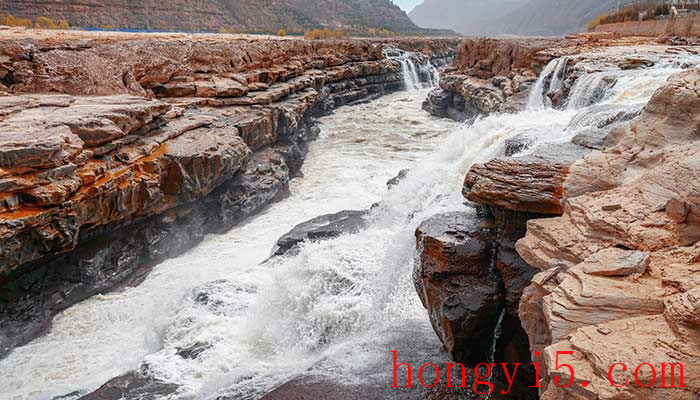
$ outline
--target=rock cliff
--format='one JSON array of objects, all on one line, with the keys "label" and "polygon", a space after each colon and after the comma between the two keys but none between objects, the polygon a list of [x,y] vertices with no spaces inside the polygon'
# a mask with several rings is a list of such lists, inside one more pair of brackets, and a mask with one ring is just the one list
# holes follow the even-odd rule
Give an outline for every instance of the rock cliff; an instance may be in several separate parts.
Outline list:
[{"label": "rock cliff", "polygon": [[562,38],[472,38],[463,40],[458,48],[454,63],[445,72],[440,82],[440,88],[433,90],[422,106],[425,110],[436,116],[451,118],[460,121],[470,121],[479,116],[495,113],[520,111],[528,105],[530,89],[536,84],[538,76],[551,60],[561,56],[582,54],[594,49],[605,47],[664,43],[671,39],[615,37],[609,34],[581,34]]},{"label": "rock cliff", "polygon": [[[534,52],[539,55],[566,55],[549,64],[536,82],[544,105],[563,108],[566,103],[584,107],[567,124],[575,131],[571,142],[555,143],[527,151],[533,139],[525,132],[506,141],[503,156],[472,167],[466,176],[463,195],[474,204],[477,214],[439,215],[423,224],[417,233],[420,258],[416,265],[415,283],[437,333],[454,359],[473,364],[465,352],[483,348],[480,324],[498,324],[493,307],[504,309],[500,338],[495,343],[495,362],[540,362],[543,388],[539,394],[527,391],[533,380],[525,382],[521,395],[546,399],[608,399],[651,398],[697,399],[700,372],[693,363],[700,352],[697,296],[700,229],[697,192],[700,86],[700,69],[691,69],[671,77],[644,106],[594,105],[623,73],[605,74],[606,69],[617,71],[641,70],[661,61],[659,54],[696,54],[698,48],[646,47],[633,57],[607,46],[620,40],[594,36],[563,39],[556,47]],[[662,363],[683,363],[685,388],[662,388]],[[455,67],[463,70],[481,57],[478,50],[465,51],[476,43],[468,40],[460,49]],[[575,377],[565,368],[556,369],[556,353],[562,351],[574,351],[562,361],[574,367]],[[501,64],[485,62],[487,72],[513,70],[514,60]],[[618,389],[609,382],[608,372],[615,363],[625,363],[627,371],[618,366],[611,378],[619,385],[629,379],[629,385]],[[639,371],[642,386],[634,382],[636,367],[647,362],[656,368],[657,380],[648,367]],[[454,93],[476,103],[483,101],[483,93]],[[568,388],[557,387],[555,380],[575,382]],[[669,386],[674,374],[667,367],[666,382]],[[593,77],[583,77],[582,71],[596,71]],[[478,79],[476,70],[465,79]],[[674,373],[679,386],[679,367]],[[446,81],[462,79],[447,75]],[[526,45],[522,54],[532,54]],[[582,131],[575,127],[590,126]]]},{"label": "rock cliff", "polygon": [[185,251],[209,233],[223,231],[285,193],[290,179],[298,174],[310,141],[319,133],[314,119],[341,105],[364,101],[404,87],[399,62],[384,57],[383,46],[429,49],[428,57],[448,57],[454,44],[451,40],[374,42],[358,40],[313,42],[297,40],[232,40],[217,36],[195,39],[181,35],[113,36],[106,40],[90,34],[71,33],[63,39],[27,37],[0,40],[2,88],[0,122],[4,135],[0,140],[0,344],[0,355],[40,333],[56,312],[95,293],[140,280],[152,264]]},{"label": "rock cliff", "polygon": [[[541,270],[525,293],[520,308],[520,316],[530,337],[532,351],[539,351],[544,365],[543,380],[547,388],[542,397],[549,399],[594,398],[610,399],[651,398],[694,399],[700,390],[699,372],[696,361],[700,352],[698,314],[698,286],[700,223],[698,216],[698,187],[700,122],[697,111],[700,106],[700,70],[695,69],[672,77],[654,96],[641,115],[620,132],[616,145],[602,151],[597,151],[574,163],[564,185],[568,189],[561,218],[529,221],[527,235],[516,244],[518,251],[528,263]],[[551,379],[558,376],[566,383],[570,374],[555,370],[554,357],[557,351],[574,351],[568,361],[576,372],[573,386],[566,389],[558,388]],[[662,363],[683,363],[686,388],[662,388]],[[632,383],[620,389],[609,383],[608,371],[616,362],[632,367],[625,372],[620,367],[611,375],[618,386],[630,378]],[[656,366],[658,380],[647,367],[639,375],[641,384],[634,384],[634,370],[643,362]],[[669,387],[675,378],[669,368],[664,376]],[[679,386],[679,373],[676,369],[675,380]]]}]

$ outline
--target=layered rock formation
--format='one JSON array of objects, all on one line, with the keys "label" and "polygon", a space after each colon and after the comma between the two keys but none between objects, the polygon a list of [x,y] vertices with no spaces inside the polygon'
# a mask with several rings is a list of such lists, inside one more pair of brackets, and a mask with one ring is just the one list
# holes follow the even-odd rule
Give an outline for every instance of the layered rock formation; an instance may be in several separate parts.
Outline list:
[{"label": "layered rock formation", "polygon": [[283,27],[289,32],[303,32],[309,29],[332,27],[364,33],[370,28],[386,28],[394,32],[409,33],[420,33],[429,32],[416,26],[401,9],[389,0],[355,0],[351,1],[337,0],[287,0],[279,1],[237,0],[233,1],[217,0],[196,1],[188,0],[178,0],[165,3],[150,0],[137,2],[123,0],[113,1],[94,0],[86,1],[71,0],[58,2],[43,0],[18,0],[0,4],[0,14],[6,14],[32,19],[43,16],[58,20],[66,20],[71,26],[99,28],[105,27],[158,30],[163,31],[205,31],[216,32],[221,28],[236,28],[242,31],[263,32],[276,32]]},{"label": "layered rock formation", "polygon": [[535,40],[474,38],[463,40],[458,49],[454,64],[441,79],[440,88],[432,92],[422,107],[427,111],[436,116],[446,117],[461,121],[472,120],[478,116],[506,110],[522,108],[527,100],[527,89],[533,84],[541,70],[555,55],[544,50],[556,47],[562,41],[558,39],[539,39]]},{"label": "layered rock formation", "polygon": [[[521,111],[528,105],[530,89],[536,84],[538,77],[552,59],[569,55],[573,58],[567,62],[572,65],[577,62],[576,56],[597,49],[606,47],[663,43],[671,39],[613,37],[609,34],[580,34],[564,38],[538,38],[526,39],[476,38],[463,40],[458,49],[453,65],[446,70],[440,82],[440,89],[434,89],[424,103],[422,108],[434,115],[462,121],[472,120],[479,116],[495,113]],[[624,63],[626,59],[617,57],[614,62]],[[569,77],[572,82],[577,78],[575,74]],[[551,77],[542,83],[548,86]]]},{"label": "layered rock formation", "polygon": [[[479,285],[463,285],[464,276],[477,277],[472,271],[495,270],[499,283],[490,285],[491,291],[504,290],[505,307],[501,339],[496,344],[496,362],[541,362],[542,389],[540,399],[605,399],[654,398],[695,399],[698,394],[700,371],[692,364],[699,353],[696,265],[700,262],[697,246],[700,234],[697,216],[697,145],[700,133],[698,114],[700,72],[696,69],[673,76],[643,108],[609,104],[593,106],[624,73],[605,75],[606,67],[616,71],[645,68],[664,61],[657,58],[660,54],[693,53],[698,50],[658,46],[651,53],[637,52],[636,57],[622,56],[614,49],[576,54],[576,48],[589,50],[596,45],[590,42],[560,48],[559,54],[569,55],[551,63],[537,83],[544,106],[563,107],[569,102],[581,110],[567,125],[576,132],[571,142],[541,146],[520,156],[534,141],[526,132],[505,142],[505,155],[471,168],[465,180],[464,197],[477,204],[478,216],[464,215],[453,223],[454,216],[439,216],[425,224],[451,226],[426,240],[421,226],[419,236],[418,291],[446,348],[457,359],[464,349],[479,348],[480,335],[461,335],[479,319],[464,311],[452,320],[449,297],[481,300],[470,307],[456,303],[459,309],[480,313],[482,321],[494,321]],[[662,363],[683,363],[685,388],[662,388]],[[461,257],[452,248],[469,244],[475,252],[489,246],[495,250],[486,261]],[[474,221],[485,221],[495,232],[489,239],[475,240]],[[556,356],[559,351],[574,351],[558,361],[573,366],[575,377],[565,368],[556,369]],[[648,365],[639,371],[642,387],[635,383],[635,369],[646,362],[656,367],[656,381]],[[618,386],[629,379],[628,386],[617,388],[609,382],[608,372],[615,363],[625,363],[627,370],[618,365],[611,377]],[[563,385],[573,378],[572,386],[563,389],[555,384],[557,376]],[[671,368],[667,365],[666,384],[673,382]],[[434,266],[451,266],[444,275]],[[583,78],[586,71],[598,71],[597,76]],[[598,44],[605,46],[610,40],[598,37]],[[676,386],[680,386],[679,370],[676,366]],[[477,102],[487,97],[478,93]],[[439,245],[424,246],[437,240]],[[532,380],[522,386],[529,389]]]},{"label": "layered rock formation", "polygon": [[[0,124],[6,135],[0,139],[0,286],[0,354],[42,332],[54,313],[95,293],[138,281],[152,264],[185,251],[209,233],[223,231],[286,192],[287,182],[299,172],[309,142],[319,133],[313,119],[341,105],[366,100],[403,87],[400,63],[384,57],[382,43],[366,41],[311,42],[291,40],[226,40],[214,37],[184,41],[181,36],[142,36],[93,40],[91,35],[63,40],[6,40],[0,43],[4,96],[0,97]],[[409,46],[431,49],[431,56],[447,56],[452,41],[412,41]]]},{"label": "layered rock formation", "polygon": [[[696,69],[672,77],[667,85],[656,93],[641,115],[619,134],[617,144],[607,150],[596,152],[575,163],[565,183],[568,193],[561,218],[529,221],[527,235],[517,245],[518,251],[528,263],[541,270],[525,293],[520,309],[521,318],[530,338],[532,351],[539,351],[545,368],[543,372],[544,398],[553,399],[585,398],[619,399],[635,397],[654,398],[694,399],[700,390],[699,371],[696,361],[700,352],[698,316],[698,283],[700,222],[697,218],[700,120],[697,111],[700,106],[700,71]],[[565,359],[576,371],[573,385],[565,389],[556,386],[552,379],[557,376],[566,383],[570,374],[555,369],[554,357],[557,351],[573,351],[574,355]],[[662,363],[683,363],[685,388],[669,388],[674,379],[670,367],[665,371],[666,388],[662,387]],[[619,389],[609,383],[608,371],[615,363],[623,363],[629,368],[625,373],[620,365],[611,375],[619,387],[630,377],[630,384]],[[644,366],[639,374],[639,384],[634,383],[634,370],[642,363],[652,364],[658,373],[655,380],[650,368]],[[678,387],[680,371],[676,368],[675,381]]]}]

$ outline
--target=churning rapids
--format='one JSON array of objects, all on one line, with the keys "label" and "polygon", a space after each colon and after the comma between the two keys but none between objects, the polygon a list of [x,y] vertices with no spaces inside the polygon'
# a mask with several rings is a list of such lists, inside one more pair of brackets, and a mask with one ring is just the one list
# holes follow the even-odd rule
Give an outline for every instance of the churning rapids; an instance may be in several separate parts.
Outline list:
[{"label": "churning rapids", "polygon": [[[502,154],[504,141],[522,133],[535,141],[527,153],[545,144],[569,142],[576,133],[609,117],[611,110],[638,111],[670,75],[697,61],[659,55],[655,67],[628,72],[614,68],[583,75],[573,89],[568,106],[558,110],[547,106],[543,93],[558,85],[564,67],[555,62],[546,68],[527,109],[517,114],[491,115],[466,126],[431,117],[419,108],[428,90],[411,90],[390,95],[367,104],[339,109],[335,114],[321,119],[321,136],[312,146],[303,168],[304,177],[291,182],[291,195],[222,236],[211,236],[184,256],[161,263],[140,286],[91,298],[56,316],[51,333],[15,350],[0,362],[1,399],[47,399],[72,393],[71,400],[96,389],[111,378],[141,368],[154,378],[178,386],[175,399],[256,399],[280,385],[303,376],[339,383],[391,385],[391,349],[407,355],[403,361],[446,362],[411,280],[415,250],[414,230],[423,220],[437,213],[467,209],[460,189],[469,166]],[[267,259],[276,240],[295,225],[319,215],[347,209],[365,209],[380,201],[370,215],[366,230],[325,241],[305,243],[297,254]],[[403,168],[412,168],[406,179],[387,192],[385,182]],[[178,352],[196,346],[202,352],[196,357],[184,357]]]}]

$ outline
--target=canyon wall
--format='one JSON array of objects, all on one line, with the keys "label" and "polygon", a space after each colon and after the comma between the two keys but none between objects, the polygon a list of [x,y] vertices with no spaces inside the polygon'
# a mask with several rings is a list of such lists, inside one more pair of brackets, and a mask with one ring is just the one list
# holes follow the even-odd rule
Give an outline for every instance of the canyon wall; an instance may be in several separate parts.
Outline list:
[{"label": "canyon wall", "polygon": [[384,57],[383,49],[388,46],[424,49],[428,55],[414,54],[415,62],[426,64],[429,57],[448,58],[457,43],[449,40],[423,41],[419,40],[371,41],[233,40],[217,36],[195,39],[181,35],[116,35],[107,39],[100,35],[72,33],[60,39],[47,33],[45,39],[28,32],[29,37],[17,39],[17,33],[0,42],[0,79],[2,86],[0,125],[6,134],[0,141],[0,289],[0,355],[42,332],[55,313],[93,294],[142,279],[149,266],[190,249],[208,233],[222,232],[285,193],[290,179],[298,174],[309,143],[319,132],[314,119],[340,106],[368,100],[405,87],[399,62]]},{"label": "canyon wall", "polygon": [[[562,399],[697,398],[700,372],[693,363],[700,353],[697,284],[699,227],[697,177],[700,122],[698,118],[700,69],[691,69],[671,77],[642,110],[613,104],[586,109],[568,123],[594,118],[595,126],[575,135],[570,142],[550,144],[520,156],[533,143],[525,131],[505,141],[502,156],[471,167],[465,179],[463,194],[475,207],[475,212],[440,214],[423,223],[416,232],[419,255],[414,275],[417,291],[430,316],[435,331],[452,357],[470,367],[489,359],[492,345],[494,362],[540,362],[541,392],[532,389],[535,371],[524,371],[517,394],[523,398]],[[639,39],[586,35],[549,42],[551,47],[533,51],[531,46],[506,52],[516,57],[496,57],[506,63],[488,62],[493,45],[484,40],[468,40],[461,47],[451,74],[444,81],[463,80],[462,88],[479,78],[483,81],[528,65],[534,70],[533,55],[554,59],[536,85],[542,96],[539,106],[563,107],[569,102],[583,101],[582,106],[596,104],[615,80],[593,79],[583,98],[571,98],[575,84],[585,70],[641,71],[656,63],[638,51],[633,58],[605,48]],[[642,369],[640,385],[634,383],[636,366],[650,362],[661,375],[661,363],[683,363],[686,388],[664,388],[648,369]],[[481,102],[482,93],[457,89],[446,92],[472,102]],[[697,47],[681,48],[658,46],[661,54],[697,54]],[[558,362],[572,365],[575,375],[565,368],[557,368],[557,352],[573,351]],[[608,377],[609,368],[620,361],[629,368],[623,372],[621,365]],[[574,385],[563,389],[554,382],[556,377],[563,385],[571,379]],[[501,110],[474,110],[474,117]],[[664,375],[667,383],[674,381],[669,367]],[[628,387],[615,388],[609,378],[619,385],[630,379]],[[497,46],[508,48],[515,43],[507,39]],[[497,388],[503,377],[495,376]],[[653,43],[642,38],[638,44]]]},{"label": "canyon wall", "polygon": [[551,60],[558,57],[585,53],[596,48],[663,43],[665,39],[649,38],[615,37],[606,33],[599,34],[580,34],[562,38],[472,38],[463,40],[459,46],[453,65],[445,71],[440,82],[440,88],[432,91],[424,103],[422,108],[436,116],[445,117],[460,121],[473,121],[476,117],[495,113],[520,111],[527,106],[530,90],[536,82],[540,73]]},{"label": "canyon wall", "polygon": [[700,37],[700,15],[696,14],[692,15],[655,20],[641,21],[634,21],[600,25],[596,27],[595,32],[606,32],[629,36],[645,36],[649,37],[664,36],[693,37]]},{"label": "canyon wall", "polygon": [[[534,359],[543,362],[544,399],[591,398],[657,398],[694,399],[700,390],[700,371],[696,363],[700,353],[698,311],[700,307],[698,287],[700,225],[697,180],[699,155],[700,121],[697,111],[700,106],[700,70],[695,69],[672,76],[667,85],[657,91],[640,116],[616,131],[609,147],[592,153],[572,164],[564,183],[563,209],[561,218],[529,220],[526,236],[517,243],[518,253],[531,265],[541,270],[524,294],[520,307],[520,317],[529,336]],[[576,370],[576,375],[555,368],[555,358],[558,351],[573,351],[566,361]],[[682,363],[685,386],[679,387],[679,370],[662,369],[662,363]],[[637,374],[638,384],[634,384],[636,367],[645,363],[655,366],[657,376],[647,366]],[[575,384],[563,389],[553,382],[555,377],[566,383],[571,378]],[[624,363],[629,369],[625,371],[619,366],[611,372],[615,363]],[[615,387],[609,380],[620,386],[630,379],[626,387]]]}]

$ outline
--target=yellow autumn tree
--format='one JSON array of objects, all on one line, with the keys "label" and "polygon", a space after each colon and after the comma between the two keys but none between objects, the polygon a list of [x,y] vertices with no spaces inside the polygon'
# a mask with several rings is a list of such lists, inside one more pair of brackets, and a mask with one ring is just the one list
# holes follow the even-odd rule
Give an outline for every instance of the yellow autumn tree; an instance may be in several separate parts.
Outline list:
[{"label": "yellow autumn tree", "polygon": [[4,24],[8,26],[15,27],[20,27],[33,28],[33,24],[31,20],[23,18],[19,18],[12,15],[7,15],[4,20]]},{"label": "yellow autumn tree", "polygon": [[40,29],[58,29],[58,25],[51,19],[47,17],[43,16],[39,16],[36,20],[34,24],[35,28]]},{"label": "yellow autumn tree", "polygon": [[598,27],[606,16],[607,15],[600,15],[595,18],[589,21],[587,24],[588,31],[595,31],[596,27]]}]

